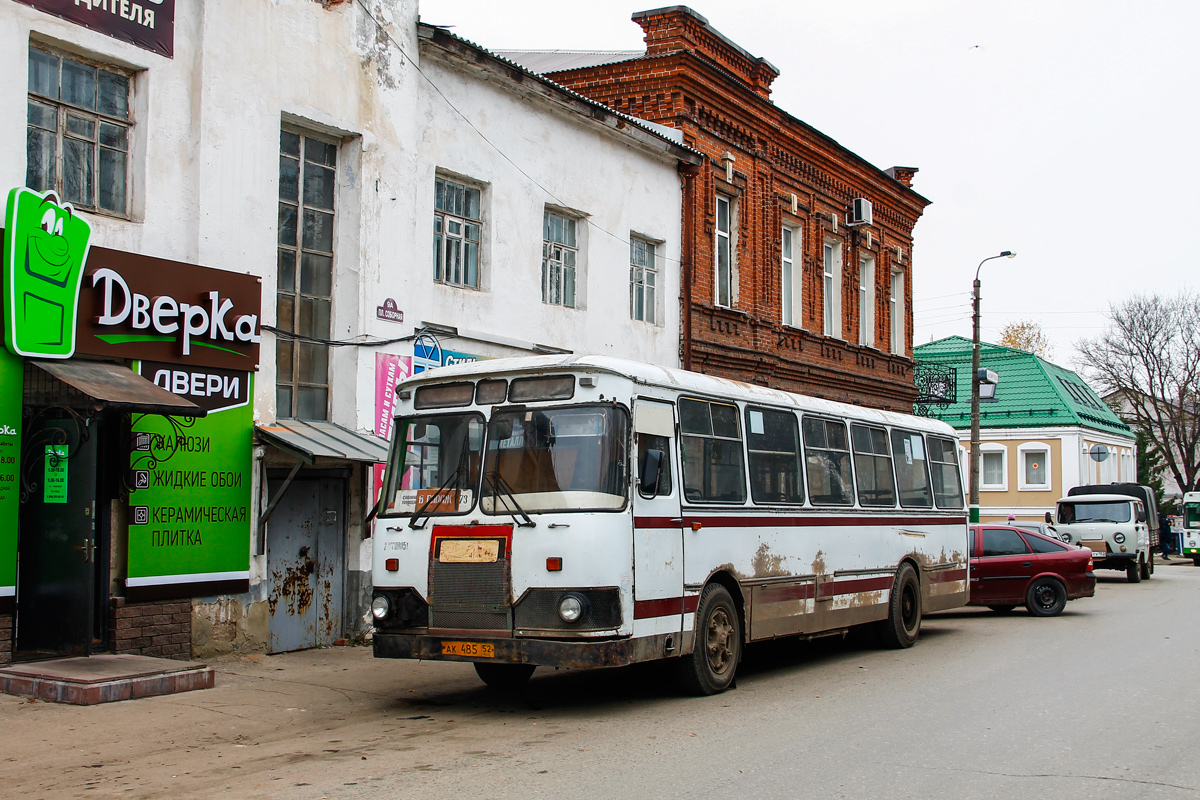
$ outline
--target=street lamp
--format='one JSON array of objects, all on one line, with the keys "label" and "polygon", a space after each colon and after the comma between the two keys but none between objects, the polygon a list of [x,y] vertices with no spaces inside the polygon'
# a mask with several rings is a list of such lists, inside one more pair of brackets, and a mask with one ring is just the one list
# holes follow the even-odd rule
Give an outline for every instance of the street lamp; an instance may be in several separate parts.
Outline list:
[{"label": "street lamp", "polygon": [[973,523],[979,522],[980,412],[980,386],[979,382],[980,362],[980,285],[979,272],[985,262],[996,259],[1015,257],[1016,252],[1004,251],[999,254],[983,259],[977,268],[973,285],[973,341],[971,383],[971,430],[970,469],[970,493],[969,520]]}]

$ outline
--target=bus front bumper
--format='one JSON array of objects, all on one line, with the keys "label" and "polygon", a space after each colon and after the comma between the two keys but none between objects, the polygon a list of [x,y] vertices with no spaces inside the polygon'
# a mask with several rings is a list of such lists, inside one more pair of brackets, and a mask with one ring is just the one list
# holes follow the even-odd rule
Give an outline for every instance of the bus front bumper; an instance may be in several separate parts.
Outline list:
[{"label": "bus front bumper", "polygon": [[392,658],[543,665],[562,667],[592,667],[621,666],[667,655],[664,637],[626,638],[595,641],[571,641],[463,635],[440,635],[376,632],[373,637],[373,653],[375,658]]}]

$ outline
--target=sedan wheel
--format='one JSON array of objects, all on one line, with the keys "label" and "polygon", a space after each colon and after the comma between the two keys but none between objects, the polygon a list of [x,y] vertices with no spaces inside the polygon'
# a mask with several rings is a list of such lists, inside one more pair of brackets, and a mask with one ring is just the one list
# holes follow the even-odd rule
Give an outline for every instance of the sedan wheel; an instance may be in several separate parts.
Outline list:
[{"label": "sedan wheel", "polygon": [[1058,580],[1051,578],[1039,578],[1030,585],[1026,597],[1026,606],[1030,614],[1043,617],[1056,616],[1064,610],[1067,599],[1065,587]]}]

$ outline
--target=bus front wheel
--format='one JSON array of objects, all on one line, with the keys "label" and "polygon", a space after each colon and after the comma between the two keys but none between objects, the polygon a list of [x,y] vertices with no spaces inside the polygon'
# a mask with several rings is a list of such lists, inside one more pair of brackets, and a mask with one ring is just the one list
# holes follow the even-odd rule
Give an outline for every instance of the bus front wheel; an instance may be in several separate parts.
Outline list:
[{"label": "bus front wheel", "polygon": [[896,574],[889,600],[889,614],[887,620],[879,623],[880,638],[886,647],[898,649],[911,647],[915,642],[919,634],[921,625],[921,595],[920,584],[915,570],[910,563],[904,562]]},{"label": "bus front wheel", "polygon": [[536,665],[475,662],[474,667],[479,678],[490,688],[504,691],[519,689],[527,683],[536,668]]},{"label": "bus front wheel", "polygon": [[741,658],[742,640],[740,616],[732,597],[727,589],[719,584],[708,584],[703,592],[695,614],[695,645],[691,654],[680,658],[679,676],[685,690],[694,695],[711,695],[724,691],[732,685],[737,665]]}]

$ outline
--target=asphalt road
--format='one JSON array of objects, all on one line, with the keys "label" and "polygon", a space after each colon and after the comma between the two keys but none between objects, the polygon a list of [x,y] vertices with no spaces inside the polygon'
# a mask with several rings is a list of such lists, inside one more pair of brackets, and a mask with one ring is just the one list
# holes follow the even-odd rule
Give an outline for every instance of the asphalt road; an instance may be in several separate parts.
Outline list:
[{"label": "asphalt road", "polygon": [[506,696],[481,687],[469,665],[376,661],[361,647],[219,663],[217,688],[85,709],[0,698],[0,794],[13,797],[396,798],[957,798],[1200,798],[1200,698],[1188,689],[1200,669],[1200,569],[1180,563],[1159,567],[1153,580],[1132,586],[1118,573],[1101,572],[1097,597],[1070,602],[1064,615],[1048,620],[972,609],[928,617],[916,647],[902,651],[878,650],[853,639],[773,643],[749,648],[735,690],[708,699],[676,696],[662,671],[651,666],[603,671],[539,671],[522,694]]}]

